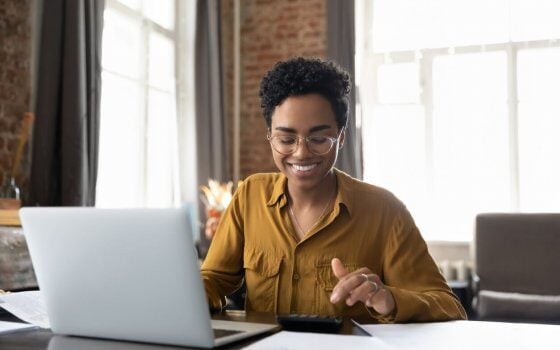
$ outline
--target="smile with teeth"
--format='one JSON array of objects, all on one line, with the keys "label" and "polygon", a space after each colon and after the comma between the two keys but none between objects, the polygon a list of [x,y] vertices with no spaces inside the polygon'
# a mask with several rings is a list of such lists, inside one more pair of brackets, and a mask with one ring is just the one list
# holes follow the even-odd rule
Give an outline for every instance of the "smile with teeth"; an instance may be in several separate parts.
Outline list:
[{"label": "smile with teeth", "polygon": [[312,170],[314,168],[317,166],[317,163],[313,163],[315,164],[304,165],[292,164],[292,167],[297,171],[303,172]]}]

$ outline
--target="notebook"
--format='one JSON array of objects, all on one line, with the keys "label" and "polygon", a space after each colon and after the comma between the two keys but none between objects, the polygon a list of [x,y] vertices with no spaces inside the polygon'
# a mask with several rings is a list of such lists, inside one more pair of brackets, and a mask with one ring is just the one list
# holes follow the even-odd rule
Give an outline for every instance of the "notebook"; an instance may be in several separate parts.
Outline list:
[{"label": "notebook", "polygon": [[184,209],[118,209],[33,207],[20,209],[21,221],[40,289],[45,301],[52,331],[61,334],[186,346],[210,348],[275,329],[278,325],[227,321],[212,321],[201,277],[188,214]]}]

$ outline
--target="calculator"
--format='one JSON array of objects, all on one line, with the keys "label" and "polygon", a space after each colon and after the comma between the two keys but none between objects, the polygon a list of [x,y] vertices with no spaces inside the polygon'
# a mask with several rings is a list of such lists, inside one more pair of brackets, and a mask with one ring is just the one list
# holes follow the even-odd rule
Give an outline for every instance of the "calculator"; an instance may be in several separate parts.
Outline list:
[{"label": "calculator", "polygon": [[288,314],[286,315],[277,315],[276,318],[278,323],[282,326],[283,330],[291,331],[306,332],[335,333],[341,328],[343,321],[342,317],[299,314]]}]

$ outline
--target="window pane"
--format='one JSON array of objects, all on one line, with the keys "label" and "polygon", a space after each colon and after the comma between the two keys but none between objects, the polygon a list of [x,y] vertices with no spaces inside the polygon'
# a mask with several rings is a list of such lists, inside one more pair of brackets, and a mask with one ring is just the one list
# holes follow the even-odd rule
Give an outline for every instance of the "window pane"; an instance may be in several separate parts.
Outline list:
[{"label": "window pane", "polygon": [[364,175],[366,181],[385,187],[396,194],[400,198],[411,208],[421,208],[426,186],[425,175],[425,127],[424,112],[422,106],[388,106],[386,107],[377,107],[369,118],[364,118],[364,129],[368,133],[363,135]]},{"label": "window pane", "polygon": [[431,220],[430,235],[439,235],[448,239],[455,235],[459,238],[470,238],[474,217],[478,212],[510,210],[510,190],[508,138],[506,56],[503,52],[491,53],[455,55],[438,57],[434,60],[433,71],[434,101],[434,187],[433,208],[438,217]]},{"label": "window pane", "polygon": [[512,17],[511,35],[513,41],[522,41],[552,39],[560,39],[560,23],[559,19],[560,11],[560,1],[554,0],[510,0]]},{"label": "window pane", "polygon": [[508,0],[451,0],[426,0],[430,5],[429,9],[430,13],[426,17],[430,29],[428,43],[429,47],[449,47],[471,45],[476,45],[505,42],[509,39],[508,31],[509,19],[507,8],[508,8]]},{"label": "window pane", "polygon": [[164,93],[150,88],[148,105],[147,148],[147,205],[150,207],[168,207],[173,203],[174,163],[176,148],[176,139],[174,123],[176,119],[175,112],[175,100],[173,95],[169,93]]},{"label": "window pane", "polygon": [[418,103],[420,94],[419,85],[419,68],[417,63],[400,63],[396,64],[384,64],[379,67],[377,76],[378,80],[378,87],[379,103],[384,104],[395,104]]},{"label": "window pane", "polygon": [[175,62],[173,41],[160,34],[152,32],[149,37],[149,70],[148,75],[150,85],[168,91],[174,91],[175,77]]},{"label": "window pane", "polygon": [[521,103],[544,103],[548,105],[554,105],[554,102],[558,102],[560,83],[560,48],[547,48],[545,49],[520,50],[518,56],[518,98]]},{"label": "window pane", "polygon": [[173,29],[175,20],[175,0],[144,0],[144,11],[145,16],[149,18],[163,27],[169,29]]},{"label": "window pane", "polygon": [[140,10],[141,6],[141,0],[119,0],[117,1],[128,7],[135,10]]},{"label": "window pane", "polygon": [[558,135],[560,128],[560,101],[557,96],[560,89],[560,49],[526,50],[520,51],[518,59],[519,101],[519,152],[520,174],[520,203],[522,211],[560,211],[560,161],[558,161],[560,152],[560,139]]},{"label": "window pane", "polygon": [[379,0],[374,2],[373,15],[373,47],[375,52],[385,52],[419,48],[424,47],[424,39],[428,29],[424,20],[425,14],[425,4],[421,1],[391,0]]},{"label": "window pane", "polygon": [[102,64],[103,68],[129,77],[138,79],[141,78],[142,66],[142,43],[141,22],[118,13],[109,7],[104,12],[104,23]]},{"label": "window pane", "polygon": [[373,10],[373,46],[375,52],[381,52],[457,46],[464,45],[477,45],[509,41],[509,27],[508,0],[467,0],[375,0]]},{"label": "window pane", "polygon": [[144,200],[142,192],[137,190],[143,187],[144,161],[144,124],[142,106],[143,106],[142,89],[141,85],[124,78],[103,72],[102,77],[103,83],[102,90],[100,115],[99,166],[98,173],[96,206],[103,207],[130,207],[141,206]]},{"label": "window pane", "polygon": [[175,48],[177,37],[193,41],[174,31],[175,5],[177,0],[112,0],[107,3],[104,14],[104,32],[102,65],[103,69],[102,82],[99,170],[96,205],[104,207],[167,207],[179,205],[179,188],[176,103]]},{"label": "window pane", "polygon": [[[373,48],[373,52],[357,52],[362,71],[356,81],[360,84],[361,102],[364,116],[374,115],[364,119],[364,177],[369,176],[372,182],[392,189],[409,206],[423,234],[429,239],[458,240],[471,239],[473,218],[479,212],[517,210],[519,201],[521,211],[560,211],[560,162],[556,161],[560,152],[560,139],[557,135],[560,128],[560,100],[557,95],[560,90],[560,50],[555,43],[560,40],[560,0],[375,0],[370,3],[365,0],[367,10],[355,13],[365,22],[374,22],[367,28],[363,23],[355,29],[371,32],[356,34],[364,40],[357,47]],[[393,169],[404,170],[392,162],[401,150],[391,138],[398,126],[391,124],[403,111],[396,107],[423,105],[428,112],[425,134],[426,162],[426,192],[401,189],[407,183],[402,174],[392,174]],[[509,84],[516,86],[519,102],[516,116],[509,110],[508,98],[514,98]],[[413,55],[415,50],[422,50],[423,58],[414,63],[400,63]],[[545,45],[534,40],[550,40],[550,49],[532,49]],[[517,73],[508,72],[508,62],[517,62]],[[476,46],[500,43],[486,50]],[[509,124],[513,117],[517,117],[517,123]],[[443,55],[442,52],[458,52],[452,55]],[[518,154],[519,163],[511,163]],[[527,44],[509,44],[513,41]]]}]

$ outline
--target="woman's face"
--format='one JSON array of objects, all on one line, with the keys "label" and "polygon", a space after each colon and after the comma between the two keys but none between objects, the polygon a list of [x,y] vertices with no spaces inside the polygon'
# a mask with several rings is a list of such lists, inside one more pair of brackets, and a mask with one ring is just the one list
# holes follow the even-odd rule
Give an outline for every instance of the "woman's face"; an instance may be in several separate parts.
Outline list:
[{"label": "woman's face", "polygon": [[[344,137],[344,132],[339,136],[335,115],[329,101],[319,94],[307,94],[289,97],[276,107],[272,115],[270,137],[293,136],[299,137],[299,143],[296,150],[290,154],[283,154],[279,152],[271,145],[274,162],[281,172],[285,174],[291,186],[296,186],[306,189],[316,188],[328,175],[332,174],[332,170],[337,158],[338,150],[342,144]],[[321,137],[327,136],[338,139],[327,153],[319,155],[312,152],[304,140],[308,136],[319,137],[312,139],[316,141],[313,149],[320,148]]]}]

